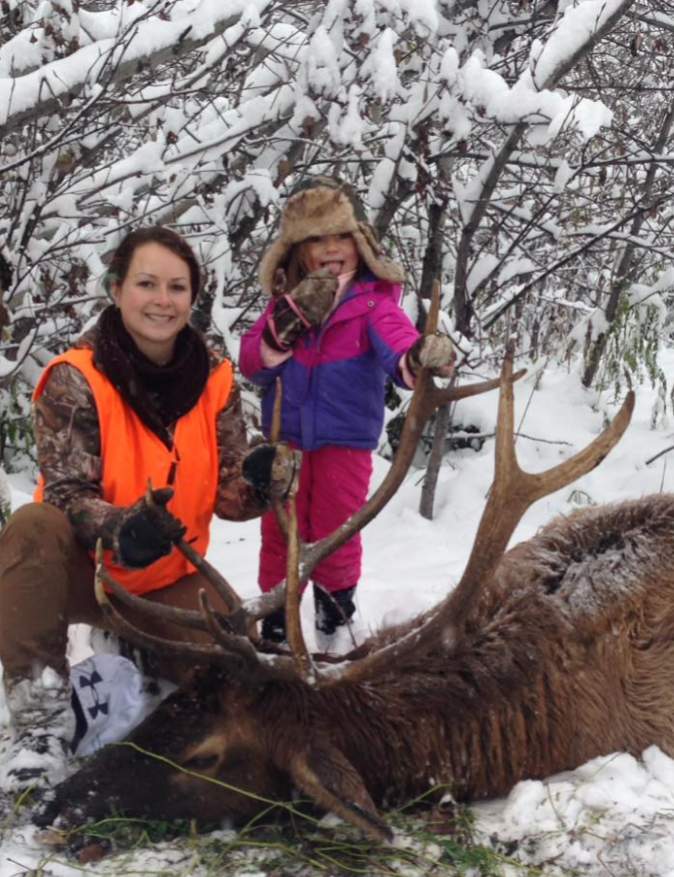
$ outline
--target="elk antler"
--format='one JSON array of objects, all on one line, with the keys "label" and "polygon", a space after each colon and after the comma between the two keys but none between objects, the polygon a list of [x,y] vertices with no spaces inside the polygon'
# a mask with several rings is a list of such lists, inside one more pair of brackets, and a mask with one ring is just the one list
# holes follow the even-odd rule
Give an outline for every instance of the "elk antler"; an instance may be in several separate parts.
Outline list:
[{"label": "elk antler", "polygon": [[285,613],[288,644],[295,659],[296,666],[299,676],[309,682],[312,677],[311,659],[303,636],[300,617],[300,600],[301,596],[299,567],[300,563],[300,543],[296,507],[296,499],[294,495],[290,498],[288,524],[288,541]]},{"label": "elk antler", "polygon": [[[296,669],[300,677],[309,680],[312,675],[311,659],[303,636],[300,618],[300,609],[301,591],[299,571],[300,567],[301,543],[298,527],[296,504],[297,482],[292,486],[287,498],[288,513],[280,500],[274,500],[273,507],[280,528],[287,541],[287,555],[285,601],[285,611],[287,638],[291,653],[294,657]],[[277,377],[270,433],[270,442],[280,442],[281,430],[282,392],[282,379]]]},{"label": "elk antler", "polygon": [[634,405],[634,392],[629,391],[620,410],[605,430],[586,447],[568,460],[542,473],[527,473],[520,468],[515,455],[514,440],[512,370],[512,354],[509,350],[503,365],[500,381],[500,391],[495,450],[495,475],[465,570],[457,587],[425,617],[421,624],[412,628],[406,635],[357,661],[338,667],[331,667],[329,675],[318,681],[324,687],[347,678],[354,681],[361,680],[387,666],[394,666],[405,655],[436,641],[440,634],[444,643],[451,643],[465,623],[471,610],[476,604],[481,587],[495,571],[516,526],[529,506],[538,499],[572,482],[598,465],[621,438],[630,421]]}]

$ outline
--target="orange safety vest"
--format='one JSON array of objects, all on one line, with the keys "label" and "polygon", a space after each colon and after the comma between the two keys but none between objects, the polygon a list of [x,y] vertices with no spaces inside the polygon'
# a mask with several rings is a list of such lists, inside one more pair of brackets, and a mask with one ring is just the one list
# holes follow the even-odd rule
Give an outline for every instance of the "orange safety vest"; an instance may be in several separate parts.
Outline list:
[{"label": "orange safety vest", "polygon": [[[197,404],[176,422],[173,447],[169,449],[138,417],[103,373],[95,367],[91,349],[71,349],[51,361],[39,379],[33,398],[37,400],[41,395],[52,368],[59,363],[69,363],[84,375],[93,393],[99,419],[102,469],[101,485],[102,499],[116,506],[129,506],[145,494],[149,478],[153,488],[172,486],[175,494],[166,507],[188,527],[184,538],[202,555],[206,553],[209,540],[209,525],[214,512],[219,474],[216,422],[218,413],[226,406],[234,384],[232,363],[225,360],[212,371]],[[105,567],[129,592],[140,594],[164,587],[196,570],[175,547],[171,553],[143,569],[130,569],[114,564],[112,552],[105,551]],[[44,487],[41,475],[34,498],[38,502],[43,500]]]}]

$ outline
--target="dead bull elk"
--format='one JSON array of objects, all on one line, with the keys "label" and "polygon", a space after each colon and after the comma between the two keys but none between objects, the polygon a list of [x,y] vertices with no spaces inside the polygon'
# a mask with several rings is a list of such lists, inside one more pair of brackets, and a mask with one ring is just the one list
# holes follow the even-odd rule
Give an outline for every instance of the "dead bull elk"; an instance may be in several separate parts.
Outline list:
[{"label": "dead bull elk", "polygon": [[[554,521],[532,539],[504,553],[511,534],[528,505],[594,468],[622,436],[632,414],[632,394],[609,427],[579,454],[542,474],[527,474],[519,468],[514,454],[512,368],[508,358],[501,374],[495,477],[467,566],[459,584],[440,604],[408,624],[384,631],[337,660],[307,653],[299,625],[297,592],[322,546],[308,546],[287,589],[290,653],[258,642],[253,621],[270,608],[255,600],[245,604],[223,583],[231,615],[218,615],[202,600],[202,612],[182,613],[183,623],[211,632],[213,643],[169,646],[208,666],[167,700],[121,745],[106,746],[57,789],[50,815],[61,812],[60,823],[98,818],[112,811],[156,818],[193,818],[205,824],[228,818],[242,824],[298,789],[324,810],[333,812],[378,840],[391,835],[377,808],[402,804],[435,788],[450,789],[458,800],[501,795],[523,778],[541,778],[616,749],[639,753],[653,742],[674,756],[674,498],[665,495],[587,510]],[[418,413],[437,389],[426,375],[411,416],[413,431],[420,428]],[[120,589],[101,570],[97,589],[110,614],[100,579],[122,600]],[[134,631],[135,638],[157,648],[170,647]],[[293,515],[287,523],[293,543]]]}]

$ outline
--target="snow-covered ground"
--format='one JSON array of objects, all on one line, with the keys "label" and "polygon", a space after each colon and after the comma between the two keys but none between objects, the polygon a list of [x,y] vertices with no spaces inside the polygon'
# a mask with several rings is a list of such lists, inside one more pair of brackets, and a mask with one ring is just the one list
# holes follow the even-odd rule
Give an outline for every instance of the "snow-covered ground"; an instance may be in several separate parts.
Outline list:
[{"label": "snow-covered ground", "polygon": [[[653,746],[639,761],[623,753],[611,753],[546,782],[526,781],[516,786],[505,800],[491,801],[474,807],[477,834],[487,843],[491,837],[515,859],[541,868],[543,874],[636,875],[674,875],[674,762]],[[378,627],[407,618],[437,601],[457,580],[468,552],[491,478],[493,442],[490,438],[480,451],[458,451],[443,465],[437,497],[435,521],[430,522],[417,515],[420,474],[412,471],[402,489],[364,533],[365,553],[364,572],[357,599],[356,634],[361,638]],[[646,466],[646,460],[674,443],[674,418],[652,430],[650,422],[654,393],[646,386],[638,388],[636,411],[626,436],[600,467],[575,484],[539,501],[527,514],[516,532],[514,542],[528,537],[553,516],[588,502],[598,503],[674,489],[674,452]],[[602,428],[605,416],[617,410],[610,399],[582,389],[575,373],[549,367],[540,375],[533,372],[516,385],[516,424],[521,435],[516,445],[522,467],[531,471],[550,467],[589,442]],[[155,872],[198,875],[200,870],[172,863],[170,852],[139,860],[127,871],[112,871],[110,861],[84,867],[59,857],[49,860],[47,870],[33,871],[49,852],[36,842],[33,828],[5,832],[0,847],[0,877],[29,873],[68,875]],[[243,595],[254,595],[258,544],[258,523],[214,523],[210,556]],[[462,402],[455,420],[476,425],[488,434],[493,431],[497,397],[496,392]],[[31,485],[27,476],[10,476],[14,506],[29,500]],[[667,375],[674,369],[674,352],[664,352],[661,363]],[[308,633],[312,631],[310,600],[302,608]],[[385,476],[386,462],[376,459],[375,482]],[[86,650],[77,636],[72,657],[83,657]]]}]

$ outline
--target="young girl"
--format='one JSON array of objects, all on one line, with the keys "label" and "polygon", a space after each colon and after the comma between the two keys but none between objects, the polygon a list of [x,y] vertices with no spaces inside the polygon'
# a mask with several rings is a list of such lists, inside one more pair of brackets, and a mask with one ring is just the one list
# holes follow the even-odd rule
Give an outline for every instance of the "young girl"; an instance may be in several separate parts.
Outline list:
[{"label": "young girl", "polygon": [[[242,338],[240,368],[243,375],[265,388],[262,404],[263,429],[268,435],[275,392],[275,378],[282,376],[282,438],[303,451],[297,505],[299,533],[303,541],[314,542],[337,528],[366,501],[372,468],[372,450],[377,446],[383,424],[385,384],[390,377],[401,387],[412,388],[416,371],[423,365],[444,376],[451,374],[454,355],[449,339],[443,336],[421,337],[400,306],[402,268],[382,256],[375,235],[353,190],[332,177],[316,177],[298,186],[289,197],[281,219],[280,233],[261,259],[260,284],[273,297],[262,316]],[[318,565],[313,573],[317,631],[330,636],[355,613],[354,593],[361,571],[362,542],[358,534]],[[280,583],[286,575],[286,544],[273,512],[263,515],[259,584],[265,593]],[[285,639],[285,619],[281,610],[265,620],[262,635],[276,642]]]}]

